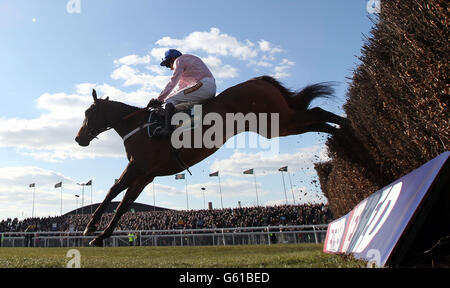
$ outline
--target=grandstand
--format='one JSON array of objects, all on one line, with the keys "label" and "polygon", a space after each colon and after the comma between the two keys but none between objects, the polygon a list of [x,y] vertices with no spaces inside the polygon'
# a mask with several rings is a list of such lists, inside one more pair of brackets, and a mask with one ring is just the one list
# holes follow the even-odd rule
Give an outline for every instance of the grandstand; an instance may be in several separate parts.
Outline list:
[{"label": "grandstand", "polygon": [[[220,209],[186,210],[172,210],[138,203],[122,216],[112,236],[104,241],[104,245],[113,247],[128,246],[128,234],[132,233],[137,236],[135,246],[187,246],[210,245],[242,245],[284,243],[322,243],[325,239],[327,224],[333,220],[331,211],[326,204],[313,204],[245,207]],[[35,218],[28,218],[20,221],[16,218],[0,221],[0,234],[3,240],[0,247],[75,247],[86,246],[95,236],[83,236],[82,234],[91,217],[90,205],[57,217]],[[113,217],[114,213],[105,213],[101,219],[96,233],[100,233],[106,227]],[[111,212],[117,207],[117,203],[113,203],[109,208]]]},{"label": "grandstand", "polygon": [[[141,212],[160,211],[164,211],[171,210],[171,209],[154,206],[141,203],[134,203],[129,207],[129,212]],[[72,215],[85,214],[90,213],[96,210],[101,203],[96,203],[94,204],[85,206],[71,211],[63,215],[63,216]],[[120,201],[114,201],[110,203],[110,204],[106,209],[104,213],[114,213],[120,203]]]},{"label": "grandstand", "polygon": [[[313,204],[291,205],[249,207],[220,209],[179,211],[137,203],[131,206],[130,211],[124,214],[118,223],[117,230],[155,230],[222,228],[252,227],[286,225],[313,225],[326,224],[332,221],[333,217],[327,204]],[[0,232],[23,232],[31,225],[34,231],[83,231],[91,217],[91,206],[86,206],[57,217],[35,218],[28,218],[21,221],[17,219],[8,219],[0,221]],[[112,218],[118,202],[113,202],[108,208],[109,210],[103,215],[98,229],[103,230]],[[92,208],[92,212],[96,209],[96,204]]]}]

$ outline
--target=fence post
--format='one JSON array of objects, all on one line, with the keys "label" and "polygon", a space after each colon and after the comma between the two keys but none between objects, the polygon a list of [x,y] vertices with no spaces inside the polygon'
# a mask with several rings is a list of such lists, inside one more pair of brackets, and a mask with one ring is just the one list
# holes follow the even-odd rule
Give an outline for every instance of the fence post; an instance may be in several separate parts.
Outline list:
[{"label": "fence post", "polygon": [[181,235],[180,239],[181,243],[181,246],[183,246],[183,230],[181,230],[181,234],[179,235]]},{"label": "fence post", "polygon": [[314,225],[312,226],[313,228],[315,240],[315,243],[318,244],[318,242],[316,230]]}]

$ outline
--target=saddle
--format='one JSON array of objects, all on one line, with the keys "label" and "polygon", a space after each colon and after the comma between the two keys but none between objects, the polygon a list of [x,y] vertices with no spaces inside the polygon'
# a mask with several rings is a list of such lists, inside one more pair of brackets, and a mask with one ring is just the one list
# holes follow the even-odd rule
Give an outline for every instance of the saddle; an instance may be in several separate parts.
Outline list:
[{"label": "saddle", "polygon": [[[152,108],[149,112],[149,117],[147,123],[148,124],[147,129],[148,138],[152,138],[157,130],[163,128],[165,124],[165,117],[166,117],[164,109],[161,106],[156,108]],[[194,127],[194,106],[202,103],[202,101],[189,101],[175,105],[175,113],[182,112],[190,116],[190,120],[191,126],[185,129],[190,129]],[[178,128],[183,125],[181,123],[174,128]],[[183,121],[186,122],[188,121]]]}]

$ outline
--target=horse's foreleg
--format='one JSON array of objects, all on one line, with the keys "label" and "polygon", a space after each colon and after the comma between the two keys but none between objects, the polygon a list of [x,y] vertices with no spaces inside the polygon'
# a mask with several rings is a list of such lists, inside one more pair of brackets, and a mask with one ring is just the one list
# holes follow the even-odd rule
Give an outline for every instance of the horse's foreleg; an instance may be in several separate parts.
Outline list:
[{"label": "horse's foreleg", "polygon": [[103,233],[99,235],[93,240],[89,244],[93,246],[103,246],[103,240],[111,236],[114,230],[122,215],[127,212],[127,211],[131,205],[137,198],[145,187],[150,181],[134,181],[134,183],[129,187],[122,200],[118,207],[114,216]]},{"label": "horse's foreleg", "polygon": [[118,180],[110,189],[108,193],[103,201],[95,211],[92,217],[83,233],[84,236],[92,235],[96,230],[96,225],[100,220],[102,215],[108,206],[111,202],[117,195],[128,187],[132,179],[133,172],[134,170],[132,162],[131,162],[124,171],[121,176]]}]

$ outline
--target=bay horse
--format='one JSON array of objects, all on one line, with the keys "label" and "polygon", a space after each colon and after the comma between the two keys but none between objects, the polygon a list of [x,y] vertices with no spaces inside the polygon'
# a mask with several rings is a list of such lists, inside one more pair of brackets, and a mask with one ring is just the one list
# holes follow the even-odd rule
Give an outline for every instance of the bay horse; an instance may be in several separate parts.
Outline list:
[{"label": "bay horse", "polygon": [[[156,177],[176,174],[194,165],[214,153],[221,147],[205,148],[189,148],[181,147],[174,152],[169,136],[165,137],[149,137],[143,128],[139,131],[135,129],[148,120],[149,113],[148,109],[135,107],[107,99],[99,99],[93,89],[94,103],[86,110],[84,122],[75,139],[80,146],[88,146],[97,135],[109,129],[113,129],[123,138],[130,135],[130,131],[137,131],[130,137],[126,137],[124,144],[129,162],[119,179],[109,190],[104,200],[95,211],[85,229],[83,235],[93,235],[104,211],[113,199],[123,190],[127,190],[112,219],[105,230],[88,244],[95,246],[103,246],[103,240],[111,236],[120,218],[137,198],[145,187]],[[309,108],[311,101],[319,97],[332,97],[334,90],[331,84],[326,82],[307,86],[299,92],[294,92],[286,88],[275,79],[269,76],[263,76],[246,81],[227,89],[218,95],[202,103],[202,115],[212,112],[217,113],[225,118],[227,113],[260,113],[277,114],[279,118],[279,135],[261,135],[268,139],[311,132],[333,133],[338,129],[327,123],[343,124],[346,119],[318,107]],[[222,146],[231,137],[244,131],[252,131],[247,124],[244,129],[238,130],[235,126],[233,135],[224,135]]]}]

